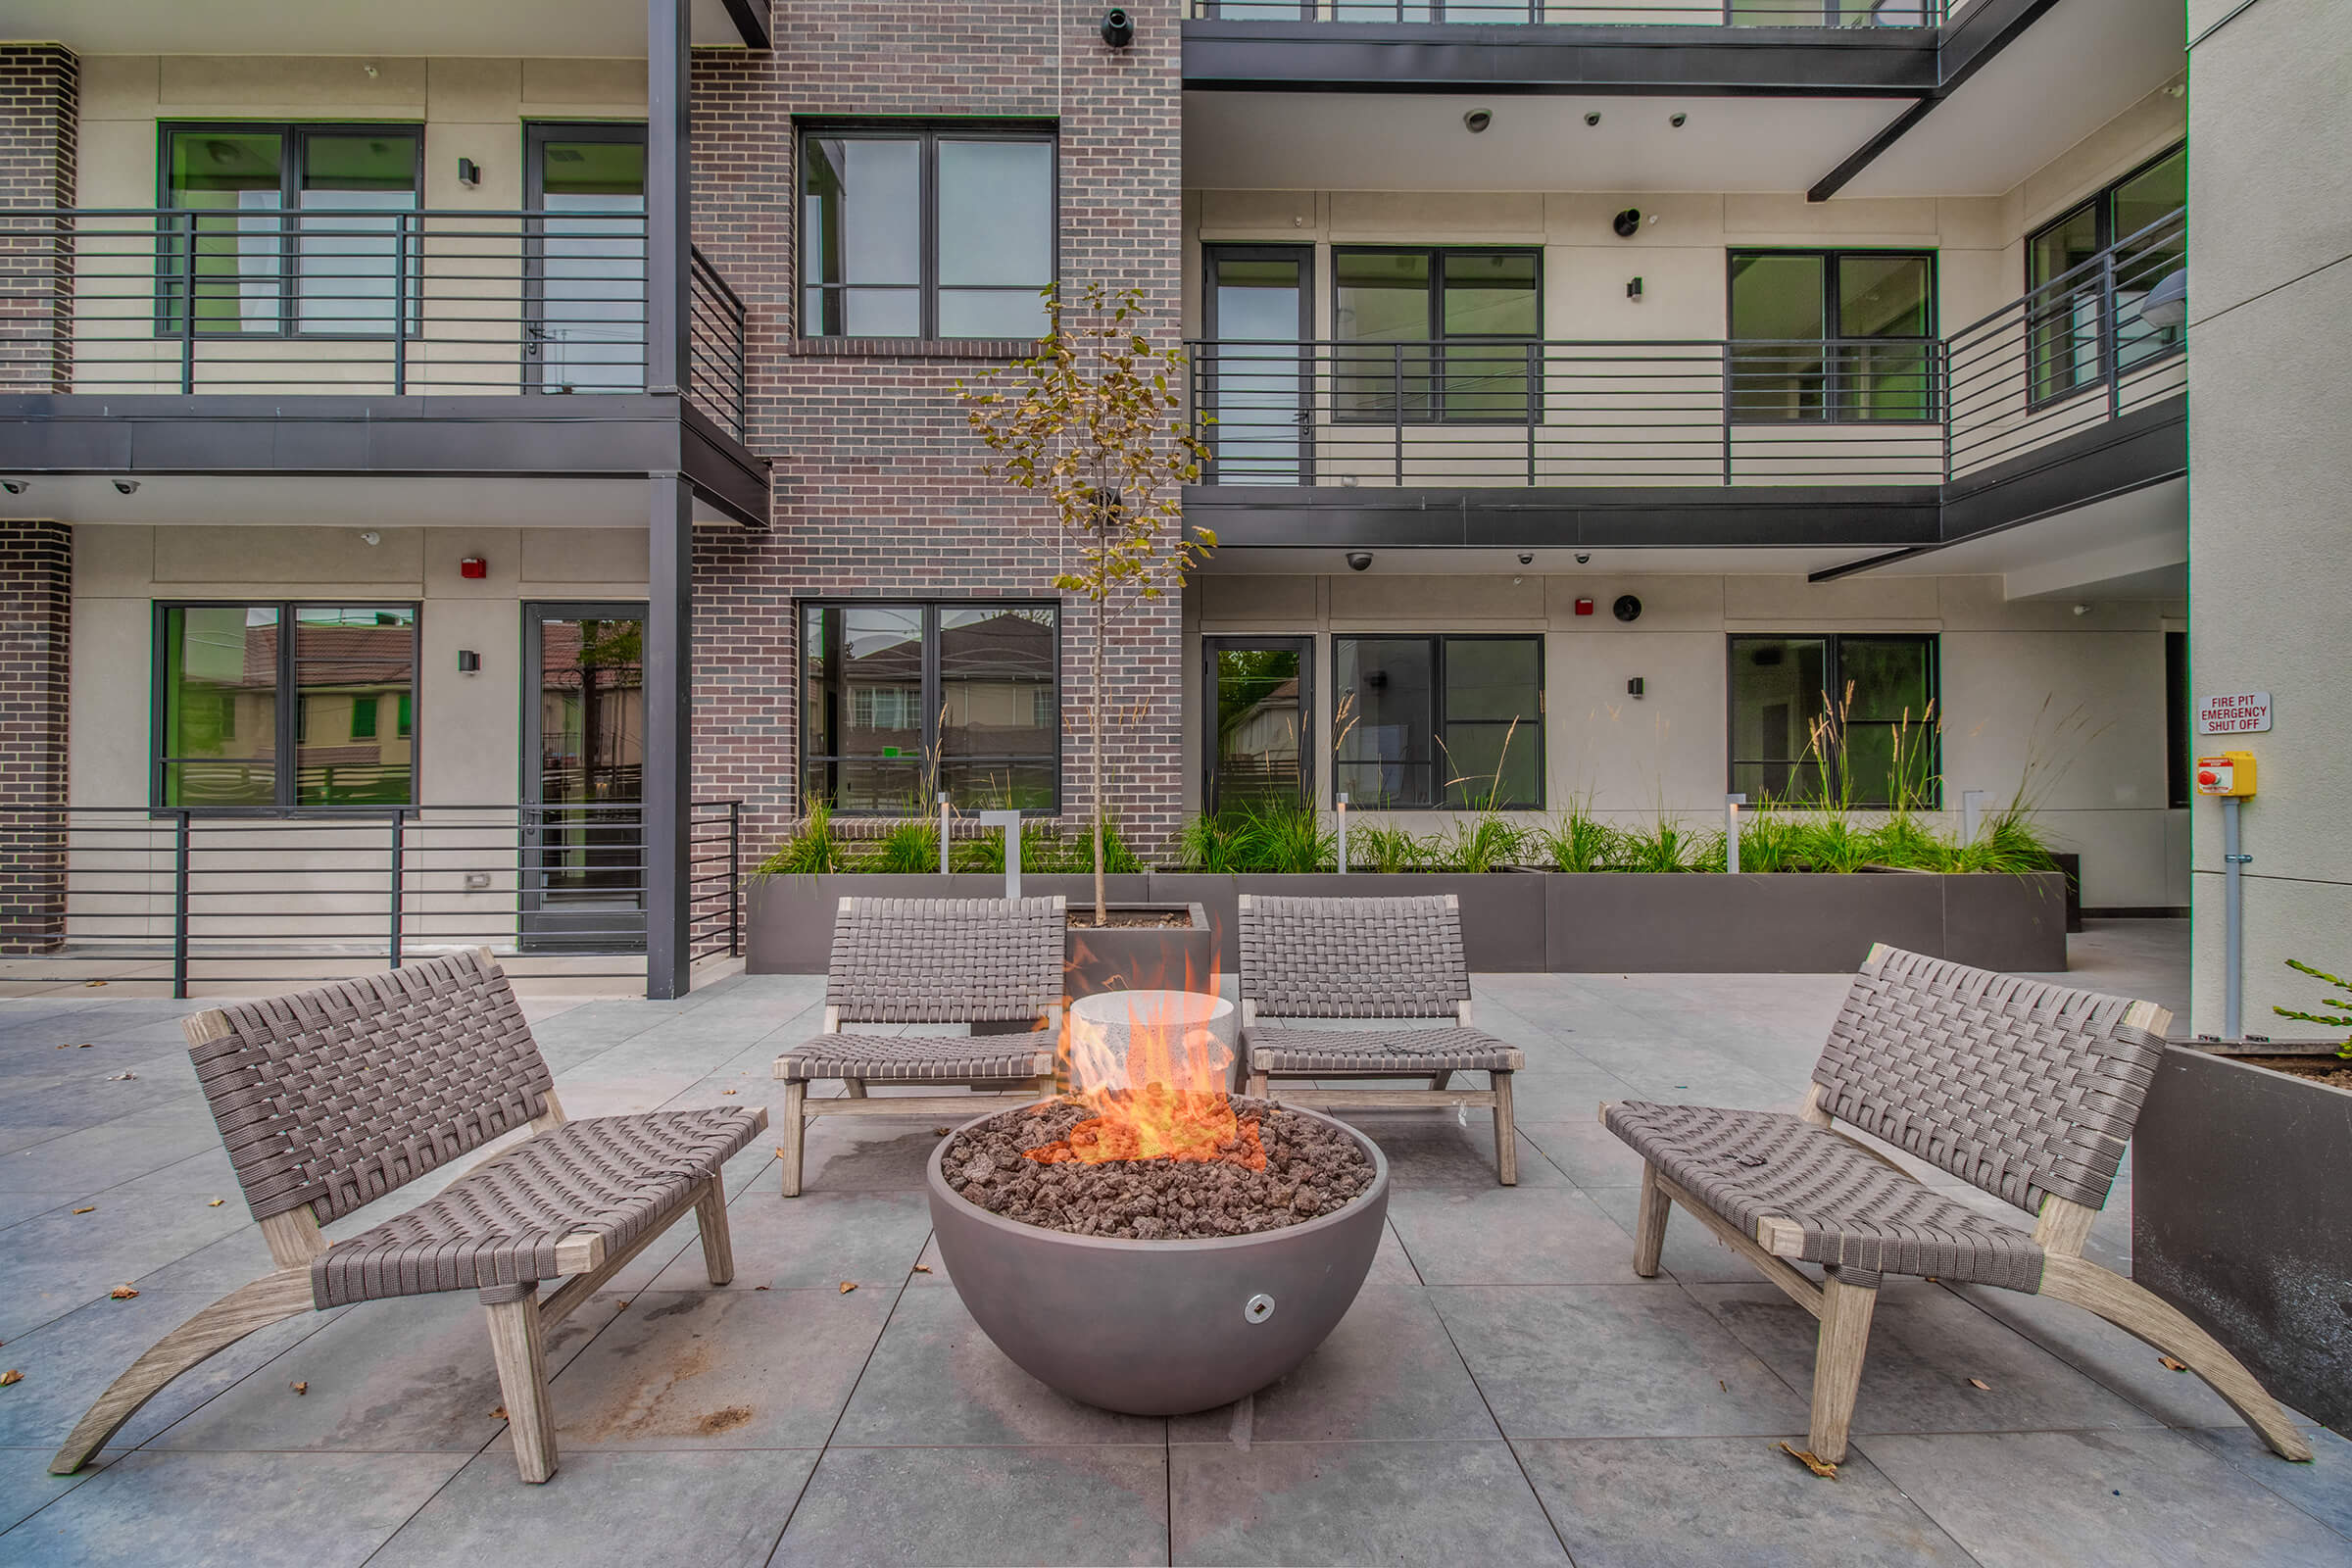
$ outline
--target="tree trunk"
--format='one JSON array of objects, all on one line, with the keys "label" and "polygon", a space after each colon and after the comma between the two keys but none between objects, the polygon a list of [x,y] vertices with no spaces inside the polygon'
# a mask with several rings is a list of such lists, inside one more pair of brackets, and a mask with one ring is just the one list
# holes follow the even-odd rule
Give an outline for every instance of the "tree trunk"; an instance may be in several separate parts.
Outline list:
[{"label": "tree trunk", "polygon": [[1105,653],[1108,588],[1097,603],[1097,621],[1092,649],[1092,696],[1093,721],[1090,727],[1090,757],[1096,922],[1098,927],[1107,926],[1105,884],[1105,851],[1103,827],[1105,813],[1102,729],[1108,710],[1105,676]]}]

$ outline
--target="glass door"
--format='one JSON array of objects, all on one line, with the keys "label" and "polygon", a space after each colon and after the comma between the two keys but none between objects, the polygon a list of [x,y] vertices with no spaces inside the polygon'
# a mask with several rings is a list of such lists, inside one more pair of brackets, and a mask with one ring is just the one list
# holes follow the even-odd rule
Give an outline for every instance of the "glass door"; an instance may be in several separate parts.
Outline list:
[{"label": "glass door", "polygon": [[1204,637],[1206,722],[1203,804],[1210,814],[1269,804],[1314,804],[1311,748],[1305,743],[1312,727],[1312,640],[1304,637]]},{"label": "glass door", "polygon": [[642,799],[644,713],[642,653],[645,608],[640,604],[525,604],[522,814],[523,946],[537,950],[636,951],[644,945],[645,890]]},{"label": "glass door", "polygon": [[1312,483],[1313,395],[1312,247],[1220,245],[1207,247],[1206,328],[1209,342],[1202,348],[1203,403],[1214,421],[1207,426],[1215,482],[1222,484],[1306,485]]},{"label": "glass door", "polygon": [[523,384],[529,393],[642,391],[646,384],[644,346],[646,323],[646,151],[644,126],[633,124],[534,124],[526,127],[527,209],[535,215],[527,223]]}]

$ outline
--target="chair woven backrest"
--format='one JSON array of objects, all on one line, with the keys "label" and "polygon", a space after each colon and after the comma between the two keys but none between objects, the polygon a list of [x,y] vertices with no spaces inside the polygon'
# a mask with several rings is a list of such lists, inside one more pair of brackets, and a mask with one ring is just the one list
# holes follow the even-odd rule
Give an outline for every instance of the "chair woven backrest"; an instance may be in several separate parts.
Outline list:
[{"label": "chair woven backrest", "polygon": [[1990,972],[1884,947],[1875,949],[1854,980],[1813,1074],[1823,1109],[2034,1214],[2050,1195],[2097,1208],[2105,1201],[2163,1052],[2162,1038],[2126,1017],[2138,1004],[2129,1000]]},{"label": "chair woven backrest", "polygon": [[1059,1004],[1064,994],[1065,897],[1009,900],[843,898],[837,909],[826,1000],[846,1022],[967,1022],[1034,1019]]},{"label": "chair woven backrest", "polygon": [[1458,900],[1454,895],[1362,898],[1325,898],[1245,895],[1240,900],[1241,997],[1270,1017],[1438,1017],[1450,1016],[1471,992],[1462,941]]},{"label": "chair woven backrest", "polygon": [[[222,1006],[228,1033],[191,1046],[190,1056],[250,1207],[257,1220],[309,1204],[320,1222],[330,1221],[544,1114],[552,1078],[504,975],[479,952],[468,951],[286,996]],[[190,1020],[192,1039],[210,1014]]]}]

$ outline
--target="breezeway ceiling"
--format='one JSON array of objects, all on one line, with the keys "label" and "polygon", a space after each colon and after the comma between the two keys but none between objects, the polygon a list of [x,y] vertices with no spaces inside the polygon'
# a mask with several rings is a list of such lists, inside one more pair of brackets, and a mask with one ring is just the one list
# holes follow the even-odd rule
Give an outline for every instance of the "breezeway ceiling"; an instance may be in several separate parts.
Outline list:
[{"label": "breezeway ceiling", "polygon": [[[1459,95],[1237,92],[1186,92],[1183,110],[1184,183],[1200,189],[1534,190],[1800,192],[1902,112],[1908,101],[1897,99]],[[1476,108],[1493,112],[1491,129],[1474,136],[1464,128],[1463,116]],[[1675,112],[1689,117],[1680,130],[1669,123]],[[1602,122],[1588,127],[1585,116],[1597,112]]]},{"label": "breezeway ceiling", "polygon": [[[81,54],[131,54],[644,58],[647,46],[646,0],[394,0],[390,4],[351,0],[10,0],[0,11],[0,39],[62,43]],[[742,44],[721,0],[693,0],[693,42],[704,47]]]}]

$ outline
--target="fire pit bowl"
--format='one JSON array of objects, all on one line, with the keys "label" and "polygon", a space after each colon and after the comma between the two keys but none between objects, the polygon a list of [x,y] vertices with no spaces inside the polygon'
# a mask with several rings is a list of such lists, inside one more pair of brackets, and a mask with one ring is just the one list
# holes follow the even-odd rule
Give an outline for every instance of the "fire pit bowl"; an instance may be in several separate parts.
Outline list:
[{"label": "fire pit bowl", "polygon": [[940,1250],[952,1283],[984,1332],[1015,1363],[1047,1385],[1087,1403],[1127,1414],[1167,1415],[1203,1410],[1237,1400],[1289,1373],[1316,1348],[1344,1316],[1369,1271],[1385,1221],[1389,1170],[1377,1146],[1351,1127],[1296,1107],[1290,1111],[1340,1128],[1369,1154],[1374,1172],[1370,1185],[1343,1207],[1302,1223],[1233,1238],[1148,1240],[1077,1235],[1013,1221],[977,1206],[950,1188],[942,1170],[945,1152],[956,1140],[943,1137],[926,1166],[929,1202]]}]

